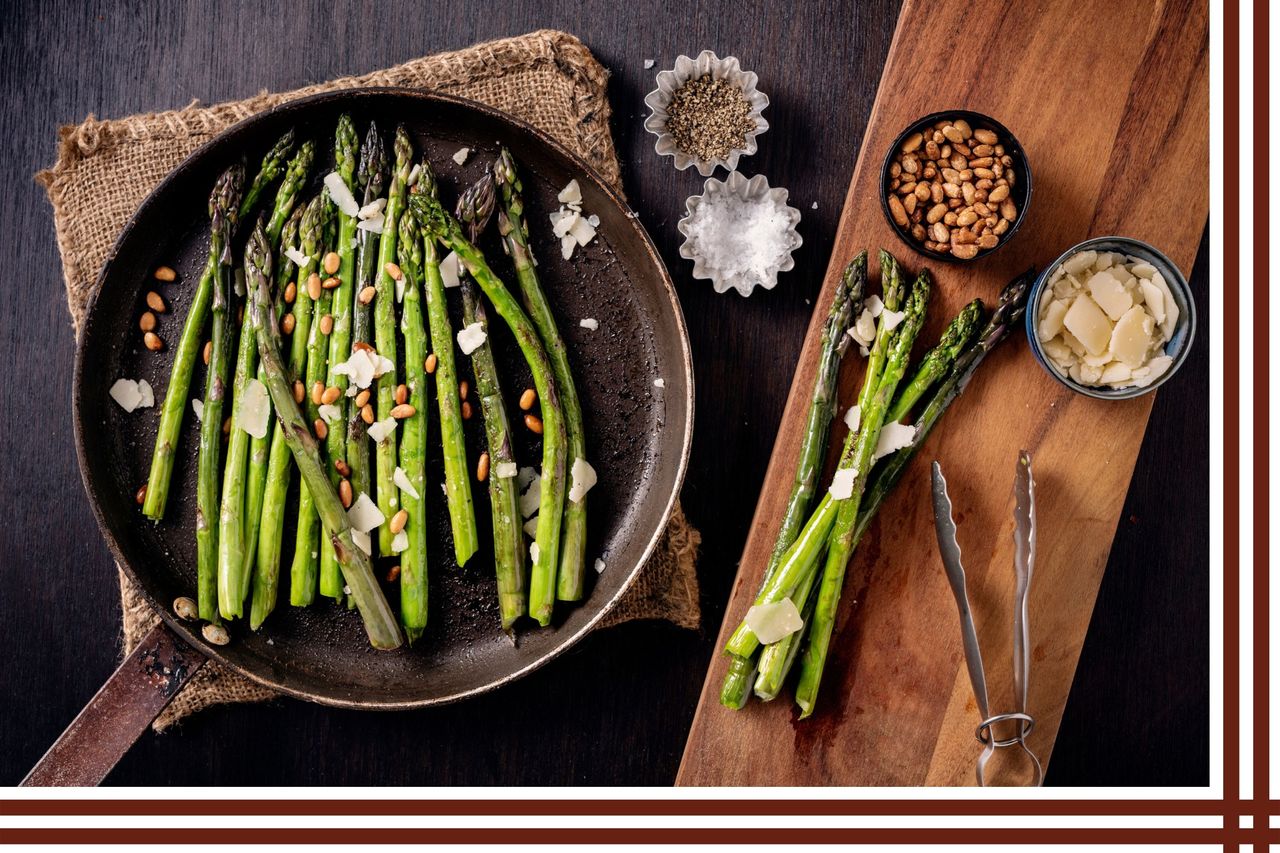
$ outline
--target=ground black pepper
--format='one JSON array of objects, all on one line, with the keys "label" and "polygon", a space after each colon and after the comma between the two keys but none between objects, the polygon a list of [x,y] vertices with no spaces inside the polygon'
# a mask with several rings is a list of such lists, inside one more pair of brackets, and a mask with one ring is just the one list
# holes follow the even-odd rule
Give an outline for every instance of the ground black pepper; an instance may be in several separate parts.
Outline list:
[{"label": "ground black pepper", "polygon": [[687,154],[703,160],[724,159],[731,151],[745,147],[746,135],[757,126],[750,115],[751,107],[741,90],[727,81],[705,76],[687,82],[673,94],[668,111],[667,129],[678,147]]}]

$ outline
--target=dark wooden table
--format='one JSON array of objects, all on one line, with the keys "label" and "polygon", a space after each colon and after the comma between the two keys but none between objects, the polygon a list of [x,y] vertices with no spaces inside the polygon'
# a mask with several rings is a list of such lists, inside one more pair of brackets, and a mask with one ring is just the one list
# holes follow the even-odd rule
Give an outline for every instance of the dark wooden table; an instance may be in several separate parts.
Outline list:
[{"label": "dark wooden table", "polygon": [[[422,712],[378,715],[334,710],[290,700],[206,711],[165,736],[146,735],[107,781],[119,785],[609,784],[664,785],[672,783],[795,363],[896,20],[894,1],[787,4],[760,10],[743,3],[574,2],[553,6],[530,1],[409,3],[330,0],[286,4],[69,2],[10,2],[0,20],[0,105],[7,153],[1,164],[0,226],[7,268],[0,294],[0,503],[0,649],[0,784],[15,784],[109,674],[121,654],[116,573],[81,488],[70,427],[70,385],[74,343],[65,304],[49,206],[30,176],[54,159],[57,127],[94,114],[107,117],[235,98],[379,68],[435,51],[548,26],[576,33],[611,71],[610,96],[627,193],[673,271],[690,329],[697,375],[697,431],[683,500],[689,516],[704,534],[700,566],[705,628],[697,633],[648,622],[601,631],[552,664],[512,687],[461,705]],[[1208,381],[1207,238],[1192,276],[1203,324],[1191,361],[1157,400],[1049,772],[1050,785],[1200,785],[1208,783]],[[804,215],[797,265],[770,294],[716,296],[677,254],[676,220],[702,180],[656,156],[641,124],[655,71],[704,48],[740,57],[772,100],[760,151],[739,167],[787,188]]]}]

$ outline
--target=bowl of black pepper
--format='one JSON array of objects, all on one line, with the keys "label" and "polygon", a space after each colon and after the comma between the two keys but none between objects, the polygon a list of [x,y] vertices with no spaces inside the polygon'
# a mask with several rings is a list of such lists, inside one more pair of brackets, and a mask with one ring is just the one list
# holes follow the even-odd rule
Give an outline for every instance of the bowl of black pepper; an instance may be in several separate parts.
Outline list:
[{"label": "bowl of black pepper", "polygon": [[658,155],[673,156],[676,168],[680,170],[693,166],[706,178],[720,166],[731,172],[736,169],[740,156],[754,154],[757,149],[756,137],[770,126],[762,115],[770,100],[756,88],[758,77],[754,72],[744,71],[736,57],[720,58],[711,50],[704,50],[696,58],[680,55],[672,69],[660,72],[656,77],[657,88],[645,97],[650,113],[644,124],[646,130],[658,137],[655,146]]},{"label": "bowl of black pepper", "polygon": [[944,262],[966,262],[982,258],[1006,244],[1025,220],[1032,193],[1031,175],[1022,145],[1004,125],[984,114],[963,110],[951,110],[930,114],[910,124],[896,138],[885,156],[880,179],[881,206],[886,218],[902,240],[921,254]]}]

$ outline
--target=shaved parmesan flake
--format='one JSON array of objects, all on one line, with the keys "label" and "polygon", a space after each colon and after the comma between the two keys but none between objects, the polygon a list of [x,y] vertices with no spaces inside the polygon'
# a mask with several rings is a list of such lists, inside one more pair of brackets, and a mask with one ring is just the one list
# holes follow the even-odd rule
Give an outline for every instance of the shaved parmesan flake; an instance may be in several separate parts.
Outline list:
[{"label": "shaved parmesan flake", "polygon": [[357,214],[358,218],[363,220],[373,218],[381,215],[387,204],[387,197],[376,199],[368,204],[361,207]]},{"label": "shaved parmesan flake", "polygon": [[529,484],[519,498],[519,507],[522,517],[527,518],[537,511],[540,503],[541,493],[541,476],[536,476]]},{"label": "shaved parmesan flake", "polygon": [[514,462],[498,462],[493,469],[493,476],[505,479],[517,476],[518,470],[518,465]]},{"label": "shaved parmesan flake", "polygon": [[266,437],[272,410],[268,391],[265,385],[255,378],[248,381],[245,386],[239,408],[239,426],[252,437],[260,439]]},{"label": "shaved parmesan flake", "polygon": [[526,534],[531,537],[535,537],[536,535],[538,521],[536,515],[525,522],[523,526],[523,529]]},{"label": "shaved parmesan flake", "polygon": [[1158,324],[1163,324],[1166,316],[1164,298],[1164,291],[1152,281],[1147,279],[1140,279],[1140,286],[1143,296],[1143,301],[1148,311]]},{"label": "shaved parmesan flake", "polygon": [[645,59],[643,65],[644,69],[648,70],[655,66],[655,60],[651,59]]},{"label": "shaved parmesan flake", "polygon": [[483,324],[479,322],[474,322],[464,327],[456,336],[459,347],[465,355],[469,355],[486,342],[487,336]]},{"label": "shaved parmesan flake", "polygon": [[883,301],[879,295],[873,294],[865,299],[864,306],[871,314],[872,318],[878,318],[881,314],[884,308]]},{"label": "shaved parmesan flake", "polygon": [[880,319],[886,331],[891,331],[899,325],[905,318],[905,311],[900,311],[896,312],[886,308],[882,310]]},{"label": "shaved parmesan flake", "polygon": [[406,284],[406,277],[402,275],[399,277],[394,279],[395,297],[397,303],[403,303]]},{"label": "shaved parmesan flake", "polygon": [[191,400],[193,411],[198,422],[202,422],[203,418],[204,408],[203,400],[196,398]]},{"label": "shaved parmesan flake", "polygon": [[460,263],[458,257],[455,252],[451,252],[439,263],[439,269],[445,288],[452,288],[460,286]]},{"label": "shaved parmesan flake", "polygon": [[336,172],[330,172],[323,180],[324,185],[329,191],[330,197],[341,212],[350,217],[356,217],[361,208],[340,175]]},{"label": "shaved parmesan flake", "polygon": [[592,214],[587,217],[587,222],[594,228],[598,229],[600,224],[600,219],[598,215]]},{"label": "shaved parmesan flake", "polygon": [[353,504],[347,511],[348,520],[355,530],[366,533],[379,526],[387,519],[366,492],[360,492]]},{"label": "shaved parmesan flake", "polygon": [[298,267],[304,266],[309,260],[308,256],[295,247],[291,246],[284,249],[283,254]]},{"label": "shaved parmesan flake", "polygon": [[397,424],[395,417],[389,417],[369,425],[367,432],[368,436],[376,443],[380,443],[395,431]]},{"label": "shaved parmesan flake", "polygon": [[530,544],[530,557],[533,563],[537,564],[540,554],[540,549],[538,543],[535,541]]},{"label": "shaved parmesan flake", "polygon": [[844,417],[844,421],[850,432],[854,432],[858,430],[860,423],[860,406],[856,404],[848,409]]},{"label": "shaved parmesan flake", "polygon": [[469,157],[472,149],[468,147],[464,147],[457,150],[452,156],[453,161],[460,166],[464,164]]},{"label": "shaved parmesan flake", "polygon": [[596,230],[587,219],[579,217],[574,224],[568,233],[575,239],[579,246],[586,246],[596,235]]},{"label": "shaved parmesan flake", "polygon": [[406,494],[416,500],[420,500],[420,495],[412,483],[406,472],[401,468],[397,466],[394,471],[393,476],[393,480],[396,486]]},{"label": "shaved parmesan flake", "polygon": [[391,545],[392,552],[398,554],[403,552],[409,548],[409,538],[406,530],[403,529],[394,535]]},{"label": "shaved parmesan flake", "polygon": [[552,223],[554,236],[558,238],[563,238],[570,233],[579,220],[579,214],[574,211],[568,211],[563,208],[559,211],[550,215]]},{"label": "shaved parmesan flake", "polygon": [[1113,321],[1118,321],[1133,305],[1133,298],[1124,287],[1122,282],[1113,274],[1113,270],[1106,270],[1097,273],[1090,277],[1087,286],[1093,300],[1107,315]]},{"label": "shaved parmesan flake", "polygon": [[580,327],[593,331],[597,330],[599,325],[598,321],[593,318],[584,318],[579,321]]},{"label": "shaved parmesan flake", "polygon": [[594,562],[594,568],[597,574],[601,574],[605,570],[606,566],[605,561],[600,558],[596,558]]},{"label": "shaved parmesan flake", "polygon": [[877,460],[901,449],[911,446],[916,434],[916,426],[891,422],[884,424],[879,434],[875,451],[873,455],[873,461]]},{"label": "shaved parmesan flake", "polygon": [[845,500],[852,496],[853,487],[857,472],[854,467],[838,469],[833,476],[829,489],[830,496],[836,500]]},{"label": "shaved parmesan flake", "polygon": [[376,358],[370,358],[374,365],[374,379],[378,378],[384,375],[395,371],[395,363],[384,356],[376,353]]},{"label": "shaved parmesan flake", "polygon": [[524,490],[531,483],[541,475],[532,467],[527,466],[519,469],[517,480],[517,485],[520,490]]},{"label": "shaved parmesan flake", "polygon": [[416,183],[421,171],[421,163],[414,165],[407,177],[407,181],[406,182],[409,187]]},{"label": "shaved parmesan flake", "polygon": [[333,404],[323,404],[318,407],[318,412],[321,417],[327,424],[331,424],[342,417],[342,410],[337,406]]},{"label": "shaved parmesan flake", "polygon": [[665,388],[665,378],[659,377],[652,382],[655,388],[661,389]]},{"label": "shaved parmesan flake", "polygon": [[380,213],[372,218],[360,220],[357,224],[357,228],[363,230],[376,234],[382,234],[385,221],[384,217]]},{"label": "shaved parmesan flake", "polygon": [[154,405],[154,393],[149,383],[143,378],[138,381],[138,388],[140,396],[139,408],[147,408]]},{"label": "shaved parmesan flake", "polygon": [[597,483],[597,475],[591,465],[581,458],[575,458],[571,468],[571,486],[569,490],[569,499],[575,503],[580,503],[585,495]]},{"label": "shaved parmesan flake", "polygon": [[1064,325],[1085,347],[1090,354],[1100,354],[1106,350],[1112,333],[1112,326],[1106,315],[1093,299],[1088,294],[1081,294],[1074,301],[1064,317]]},{"label": "shaved parmesan flake", "polygon": [[558,201],[564,204],[579,204],[582,200],[580,188],[576,179],[572,179],[560,192],[557,197]]},{"label": "shaved parmesan flake", "polygon": [[570,260],[578,244],[576,239],[571,235],[566,235],[561,238],[561,248],[562,258],[566,260]]},{"label": "shaved parmesan flake", "polygon": [[865,358],[869,356],[869,349],[865,346],[859,346],[859,355]]},{"label": "shaved parmesan flake", "polygon": [[359,349],[352,352],[347,361],[333,365],[331,369],[334,375],[344,375],[348,376],[352,384],[362,389],[368,388],[375,377],[378,366],[370,356],[367,350]]},{"label": "shaved parmesan flake", "polygon": [[1152,335],[1155,330],[1155,320],[1140,306],[1132,306],[1119,320],[1116,324],[1110,340],[1110,355],[1131,368],[1140,367],[1147,361],[1149,352],[1153,344]]},{"label": "shaved parmesan flake", "polygon": [[744,621],[761,643],[768,644],[776,642],[801,629],[804,623],[798,610],[789,597],[778,602],[752,606],[748,611]]},{"label": "shaved parmesan flake", "polygon": [[137,381],[123,378],[116,381],[109,390],[109,395],[127,412],[132,412],[141,405],[142,397]]},{"label": "shaved parmesan flake", "polygon": [[[367,556],[371,556],[372,552],[372,546],[371,539],[368,533],[353,529],[351,533],[353,541]],[[349,587],[344,587],[344,592],[350,595]]]},{"label": "shaved parmesan flake", "polygon": [[850,338],[865,347],[871,344],[875,336],[875,321],[870,309],[864,307],[855,324],[849,331]]}]

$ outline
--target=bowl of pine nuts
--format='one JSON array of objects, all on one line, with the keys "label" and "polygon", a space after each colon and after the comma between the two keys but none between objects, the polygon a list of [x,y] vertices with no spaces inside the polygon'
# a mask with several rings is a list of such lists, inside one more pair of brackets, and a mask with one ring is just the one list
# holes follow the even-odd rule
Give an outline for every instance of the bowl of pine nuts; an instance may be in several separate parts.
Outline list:
[{"label": "bowl of pine nuts", "polygon": [[1026,217],[1032,192],[1032,180],[1023,147],[1005,126],[985,114],[964,110],[951,110],[930,114],[908,125],[893,142],[884,159],[880,182],[881,207],[891,226],[905,243],[920,254],[945,262],[965,262],[983,258],[1008,242]]}]

